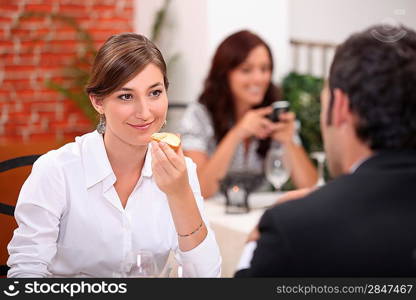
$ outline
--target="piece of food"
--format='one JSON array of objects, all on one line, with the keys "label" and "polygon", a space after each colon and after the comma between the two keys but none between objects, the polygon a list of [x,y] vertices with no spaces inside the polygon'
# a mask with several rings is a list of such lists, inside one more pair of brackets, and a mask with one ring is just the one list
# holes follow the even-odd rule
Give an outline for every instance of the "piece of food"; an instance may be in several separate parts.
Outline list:
[{"label": "piece of food", "polygon": [[176,135],[172,133],[165,132],[161,132],[159,133],[155,133],[151,135],[151,138],[156,141],[159,142],[161,141],[164,142],[169,145],[172,149],[176,151],[179,147],[181,142],[180,138]]}]

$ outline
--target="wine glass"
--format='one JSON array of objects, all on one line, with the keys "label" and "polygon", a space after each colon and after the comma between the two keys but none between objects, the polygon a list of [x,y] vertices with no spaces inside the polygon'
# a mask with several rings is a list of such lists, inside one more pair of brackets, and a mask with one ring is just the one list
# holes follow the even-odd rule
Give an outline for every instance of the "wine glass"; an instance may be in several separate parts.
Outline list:
[{"label": "wine glass", "polygon": [[156,263],[156,261],[152,252],[145,250],[141,250],[135,254],[135,262],[132,267],[130,271],[130,277],[156,277],[158,274],[158,269]]},{"label": "wine glass", "polygon": [[289,178],[290,174],[290,170],[289,166],[284,157],[284,153],[283,149],[279,148],[277,149],[270,149],[266,156],[265,163],[265,174],[268,181],[274,186],[276,190],[279,190],[282,186]]},{"label": "wine glass", "polygon": [[172,267],[169,269],[169,273],[167,277],[182,278],[193,278],[198,277],[198,274],[197,269],[194,263],[190,262],[180,262],[182,263],[177,263]]},{"label": "wine glass", "polygon": [[324,166],[326,158],[325,152],[320,151],[316,151],[311,153],[311,157],[316,160],[317,160],[318,164],[318,180],[316,184],[317,187],[321,186],[325,184],[324,173]]},{"label": "wine glass", "polygon": [[124,277],[122,278],[131,277],[135,278],[152,277],[158,277],[159,273],[155,258],[152,252],[147,250],[138,250],[140,251],[130,253],[128,258],[128,262],[125,266],[124,271],[113,277]]}]

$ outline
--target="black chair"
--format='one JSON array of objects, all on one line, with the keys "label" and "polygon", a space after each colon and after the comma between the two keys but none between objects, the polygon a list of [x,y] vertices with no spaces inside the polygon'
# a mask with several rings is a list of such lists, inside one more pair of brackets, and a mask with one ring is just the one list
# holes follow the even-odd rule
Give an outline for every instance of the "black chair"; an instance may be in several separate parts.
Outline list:
[{"label": "black chair", "polygon": [[[24,156],[15,158],[0,162],[0,172],[3,172],[20,167],[33,165],[33,163],[41,156],[39,155],[30,155],[28,156]],[[3,214],[9,216],[14,216],[14,214],[15,206],[6,204],[0,202],[0,214]],[[7,274],[8,269],[9,269],[7,265],[0,265],[0,276],[6,276]]]}]

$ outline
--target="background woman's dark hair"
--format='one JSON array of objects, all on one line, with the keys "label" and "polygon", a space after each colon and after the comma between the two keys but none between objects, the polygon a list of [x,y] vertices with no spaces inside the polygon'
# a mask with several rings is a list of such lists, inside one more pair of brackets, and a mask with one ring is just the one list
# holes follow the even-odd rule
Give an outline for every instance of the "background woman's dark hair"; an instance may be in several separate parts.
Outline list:
[{"label": "background woman's dark hair", "polygon": [[[338,47],[330,70],[329,85],[331,96],[329,107],[330,112],[332,108],[334,88],[338,88],[348,95],[350,108],[358,117],[358,123],[356,129],[358,137],[374,150],[411,148],[416,150],[416,32],[403,26],[390,28],[381,25],[372,27],[360,33],[354,35]],[[332,122],[328,114],[328,124]]]},{"label": "background woman's dark hair", "polygon": [[[218,144],[231,128],[235,120],[234,99],[229,85],[228,76],[229,72],[239,66],[248,56],[250,51],[260,45],[265,46],[269,54],[271,62],[271,71],[273,71],[273,60],[271,51],[267,44],[258,36],[248,31],[244,30],[233,34],[224,40],[216,50],[208,76],[205,81],[204,89],[198,100],[201,104],[205,105],[211,116],[216,140]],[[262,103],[255,108],[264,107],[279,99],[280,96],[277,87],[270,82]],[[260,141],[257,153],[264,158],[270,146],[270,139]]]},{"label": "background woman's dark hair", "polygon": [[142,35],[131,33],[122,33],[110,37],[99,50],[95,58],[92,68],[90,80],[85,89],[88,95],[93,95],[99,98],[102,98],[109,95],[120,88],[139,73],[150,63],[155,64],[161,71],[163,75],[165,88],[168,89],[168,83],[166,65],[162,55],[158,48],[148,39]]}]

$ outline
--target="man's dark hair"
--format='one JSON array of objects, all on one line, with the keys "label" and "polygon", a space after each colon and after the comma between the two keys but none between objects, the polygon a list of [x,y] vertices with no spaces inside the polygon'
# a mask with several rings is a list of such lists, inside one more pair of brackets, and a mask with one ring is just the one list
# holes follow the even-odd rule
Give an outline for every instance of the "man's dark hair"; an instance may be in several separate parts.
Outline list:
[{"label": "man's dark hair", "polygon": [[[353,35],[338,47],[330,70],[329,85],[331,96],[329,107],[329,113],[332,109],[334,89],[338,88],[348,95],[350,108],[358,117],[356,128],[357,136],[373,150],[394,149],[416,149],[416,32],[404,26],[390,27],[379,25],[370,28],[360,33]],[[331,124],[330,112],[328,118],[328,123]]]}]

